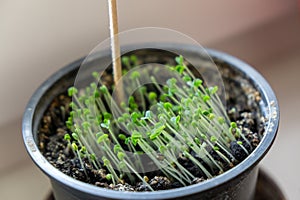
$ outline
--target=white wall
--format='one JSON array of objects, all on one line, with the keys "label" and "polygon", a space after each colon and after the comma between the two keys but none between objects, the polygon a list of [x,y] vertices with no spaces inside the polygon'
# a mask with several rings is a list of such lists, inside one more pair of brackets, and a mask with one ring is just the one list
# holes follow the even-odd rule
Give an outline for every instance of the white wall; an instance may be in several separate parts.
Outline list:
[{"label": "white wall", "polygon": [[[0,126],[21,117],[25,106],[29,98],[38,85],[54,72],[66,64],[86,54],[101,41],[108,37],[107,5],[105,0],[14,0],[0,0],[0,7],[0,114]],[[202,44],[206,44],[225,39],[238,33],[267,22],[289,12],[295,8],[297,0],[243,0],[220,0],[216,1],[192,0],[147,0],[119,0],[119,18],[120,30],[146,26],[156,26],[174,29],[189,35]]]}]

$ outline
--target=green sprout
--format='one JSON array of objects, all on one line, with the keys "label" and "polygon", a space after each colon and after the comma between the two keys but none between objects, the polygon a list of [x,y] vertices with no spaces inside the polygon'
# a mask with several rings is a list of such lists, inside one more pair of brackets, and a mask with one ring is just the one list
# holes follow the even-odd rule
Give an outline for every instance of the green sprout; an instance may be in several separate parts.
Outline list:
[{"label": "green sprout", "polygon": [[[187,66],[182,56],[175,58],[177,65],[169,67],[171,72],[175,72],[184,85],[179,88],[179,81],[175,78],[169,78],[163,86],[159,84],[154,76],[150,77],[156,90],[150,90],[146,87],[141,87],[135,94],[124,100],[119,108],[110,95],[111,86],[92,84],[86,88],[78,89],[74,87],[69,88],[68,95],[74,99],[70,105],[72,110],[66,124],[70,132],[64,138],[85,170],[84,160],[88,160],[95,169],[106,169],[107,173],[105,177],[107,182],[114,184],[122,183],[124,179],[129,180],[133,183],[140,181],[151,190],[154,189],[148,184],[149,180],[145,173],[141,172],[148,163],[143,163],[139,155],[147,155],[155,166],[163,173],[172,180],[177,181],[184,185],[191,184],[196,177],[180,162],[179,158],[189,161],[204,174],[205,178],[213,178],[215,171],[222,173],[226,170],[226,166],[233,166],[237,161],[230,149],[230,143],[235,142],[248,154],[250,153],[244,145],[252,146],[235,121],[231,122],[217,93],[218,86],[206,88],[202,80],[194,77],[194,75]],[[136,56],[125,57],[121,59],[126,72],[137,65],[138,61]],[[135,70],[130,76],[131,81],[140,86],[139,79],[142,75]],[[114,118],[112,112],[112,105],[118,108],[119,117]],[[154,105],[159,113],[154,114],[149,108]],[[93,76],[97,81],[100,77],[98,72],[93,72]],[[125,152],[132,152],[131,157]],[[122,131],[117,127],[122,127]]]}]

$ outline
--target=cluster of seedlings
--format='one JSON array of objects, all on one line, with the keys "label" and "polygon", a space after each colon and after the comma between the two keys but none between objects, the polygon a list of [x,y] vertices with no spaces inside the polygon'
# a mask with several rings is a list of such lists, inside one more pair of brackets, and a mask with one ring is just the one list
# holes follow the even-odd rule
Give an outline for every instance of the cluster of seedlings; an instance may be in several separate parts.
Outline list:
[{"label": "cluster of seedlings", "polygon": [[[88,182],[89,178],[88,170],[92,169],[101,175],[103,181],[112,188],[127,184],[136,186],[136,191],[141,190],[153,191],[159,189],[169,189],[156,187],[152,183],[161,179],[165,182],[177,183],[175,187],[190,185],[213,177],[233,167],[247,157],[255,147],[252,140],[254,136],[244,131],[237,122],[231,121],[217,93],[218,87],[206,87],[202,80],[194,76],[185,63],[183,57],[179,55],[176,59],[176,65],[167,67],[175,75],[167,80],[164,85],[158,83],[155,77],[150,75],[152,83],[151,87],[141,86],[128,98],[119,103],[112,96],[113,86],[96,84],[101,78],[98,72],[92,73],[96,81],[83,89],[78,89],[74,87],[69,88],[68,94],[71,99],[69,116],[66,121],[67,133],[63,135],[68,148],[79,163],[79,167],[85,175]],[[137,65],[137,58],[132,56],[122,58],[124,69],[124,74]],[[139,85],[140,72],[134,70],[130,75],[130,80],[137,85]]]}]

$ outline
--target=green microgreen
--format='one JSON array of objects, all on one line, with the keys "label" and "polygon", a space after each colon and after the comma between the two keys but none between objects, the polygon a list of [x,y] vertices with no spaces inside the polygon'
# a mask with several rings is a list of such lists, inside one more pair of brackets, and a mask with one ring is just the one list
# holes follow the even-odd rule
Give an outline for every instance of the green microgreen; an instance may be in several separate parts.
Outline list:
[{"label": "green microgreen", "polygon": [[[164,85],[159,84],[154,76],[149,76],[155,87],[153,91],[143,85],[134,94],[123,100],[120,109],[112,98],[110,92],[114,86],[91,84],[86,88],[78,89],[72,86],[68,90],[68,95],[74,99],[70,104],[71,111],[65,125],[71,132],[64,135],[65,139],[85,170],[82,158],[87,158],[96,169],[106,168],[107,172],[105,179],[112,184],[117,184],[127,177],[131,182],[140,181],[151,190],[153,190],[148,181],[143,170],[147,163],[142,163],[140,155],[147,155],[158,168],[168,177],[179,182],[183,185],[191,184],[196,177],[178,161],[179,156],[189,160],[208,178],[212,178],[215,169],[222,173],[225,169],[225,165],[210,154],[212,150],[229,166],[236,160],[230,152],[230,143],[235,141],[249,154],[241,141],[251,145],[235,122],[230,122],[224,107],[217,94],[218,87],[205,87],[202,80],[194,77],[182,56],[177,56],[175,60],[177,64],[169,67],[171,72],[177,74],[172,78],[168,79]],[[141,73],[137,71],[129,72],[138,64],[138,57],[132,56],[122,56],[122,63],[126,72],[130,73],[130,79],[133,84],[140,85]],[[99,72],[93,72],[92,76],[97,80],[101,78]],[[111,106],[117,107],[118,117],[113,115]],[[125,150],[132,152],[132,158],[126,154]],[[155,112],[149,109],[152,107],[156,108]],[[197,157],[192,154],[196,153]]]}]

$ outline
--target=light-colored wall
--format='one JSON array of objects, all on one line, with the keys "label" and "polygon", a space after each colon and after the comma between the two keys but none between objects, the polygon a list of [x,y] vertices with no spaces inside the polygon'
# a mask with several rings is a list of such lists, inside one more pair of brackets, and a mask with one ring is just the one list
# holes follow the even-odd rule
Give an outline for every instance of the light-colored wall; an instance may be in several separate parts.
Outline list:
[{"label": "light-colored wall", "polygon": [[[86,54],[101,41],[108,37],[108,31],[107,4],[105,0],[29,0],[25,1],[19,0],[0,0],[0,92],[1,96],[0,103],[0,126],[21,117],[23,111],[28,99],[41,82],[45,80],[48,76],[66,64]],[[287,13],[295,7],[296,0],[254,0],[250,1],[238,0],[225,0],[217,1],[191,0],[187,1],[179,0],[153,0],[149,1],[141,0],[119,0],[119,18],[120,30],[146,26],[156,26],[174,29],[189,35],[204,45],[227,38],[238,33],[262,24]]]}]

